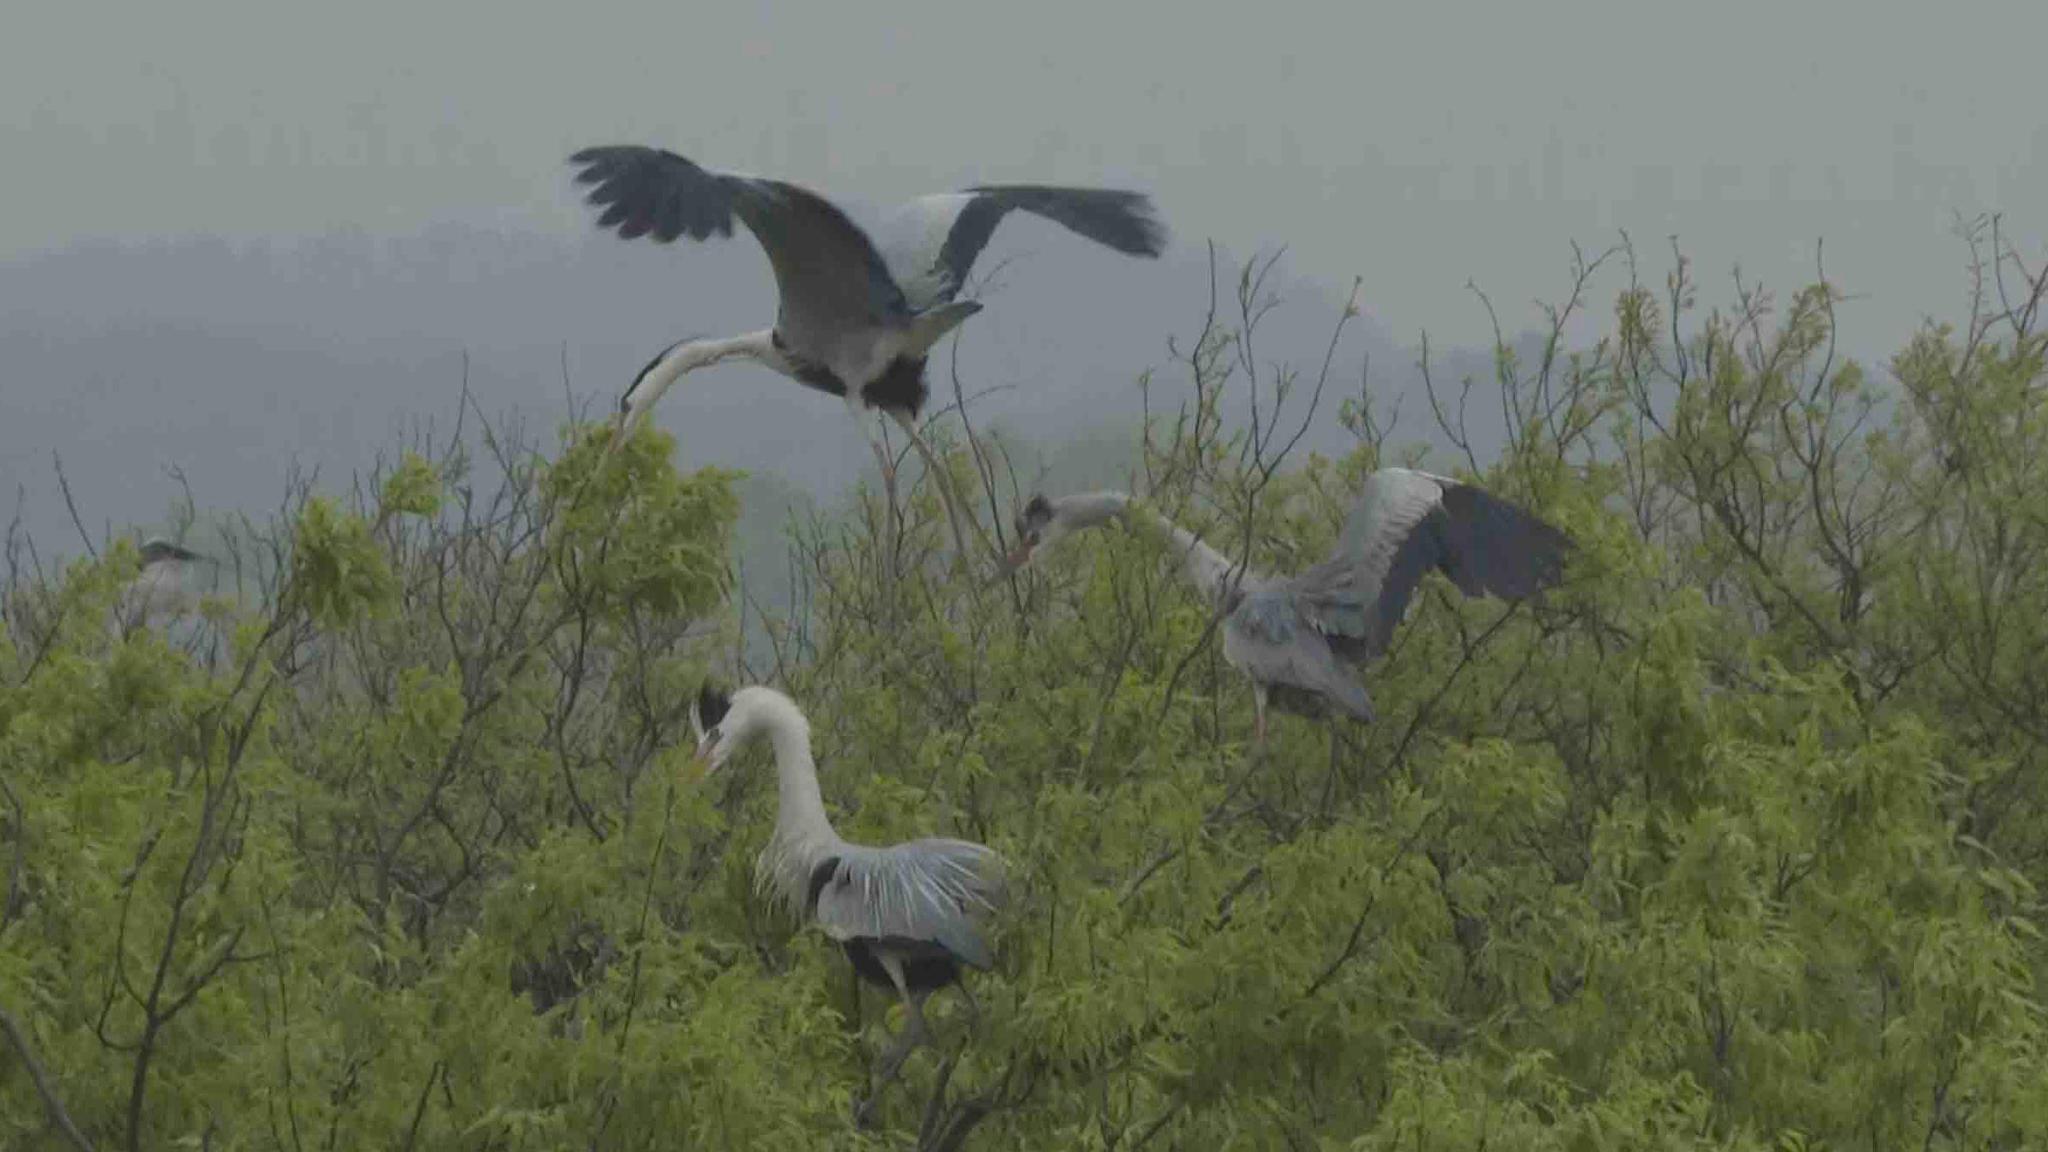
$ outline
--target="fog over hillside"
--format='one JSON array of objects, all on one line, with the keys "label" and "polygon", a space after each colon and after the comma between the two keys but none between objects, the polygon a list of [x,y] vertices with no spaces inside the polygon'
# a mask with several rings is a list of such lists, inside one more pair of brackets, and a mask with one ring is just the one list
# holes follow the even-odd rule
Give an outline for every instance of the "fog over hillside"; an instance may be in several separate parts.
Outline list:
[{"label": "fog over hillside", "polygon": [[[601,414],[649,356],[682,335],[734,333],[766,325],[775,309],[767,262],[751,239],[667,247],[591,235],[567,238],[448,225],[400,238],[342,232],[274,246],[191,239],[133,246],[83,245],[0,265],[0,475],[21,492],[23,523],[47,549],[77,546],[51,462],[60,453],[81,513],[94,533],[163,521],[172,500],[166,470],[183,470],[205,515],[273,506],[291,467],[318,468],[323,485],[339,485],[427,421],[444,431],[456,414],[463,378],[485,414],[516,417],[550,442],[573,400]],[[1042,443],[1136,428],[1141,372],[1160,369],[1160,396],[1180,395],[1167,341],[1190,342],[1210,301],[1207,246],[1186,236],[1160,261],[1135,261],[1104,252],[1032,217],[1009,220],[980,265],[988,308],[963,328],[957,355],[976,424]],[[664,401],[659,418],[678,438],[683,465],[722,464],[776,479],[830,504],[873,458],[839,402],[742,363],[701,372]],[[1348,327],[1310,447],[1341,448],[1348,439],[1334,419],[1337,394],[1355,395],[1368,357],[1373,391],[1384,399],[1419,390],[1415,351],[1373,321],[1371,276],[1360,296],[1365,315]],[[1282,304],[1260,325],[1260,361],[1319,364],[1344,293],[1290,276],[1283,258],[1268,282]],[[950,343],[934,357],[935,407],[951,400]],[[1439,355],[1443,378],[1486,369],[1485,355]],[[1218,289],[1228,310],[1241,254],[1221,253]],[[1422,435],[1427,410],[1417,395],[1403,402],[1403,432]],[[1494,437],[1497,423],[1475,414],[1484,435]]]}]

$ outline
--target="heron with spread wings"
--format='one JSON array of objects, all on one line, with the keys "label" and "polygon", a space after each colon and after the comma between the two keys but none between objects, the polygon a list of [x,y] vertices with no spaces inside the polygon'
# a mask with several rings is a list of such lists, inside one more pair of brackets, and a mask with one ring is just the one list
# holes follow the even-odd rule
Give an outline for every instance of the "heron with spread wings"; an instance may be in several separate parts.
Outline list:
[{"label": "heron with spread wings", "polygon": [[856,973],[866,981],[894,991],[905,1007],[908,1022],[876,1064],[873,1091],[862,1109],[863,1117],[912,1051],[929,1037],[922,1006],[934,992],[955,984],[973,1001],[961,979],[963,966],[987,970],[995,962],[983,922],[1006,902],[1001,858],[983,845],[956,839],[928,838],[882,847],[852,844],[839,836],[824,811],[806,717],[788,696],[765,686],[742,687],[729,695],[706,683],[691,716],[698,738],[696,757],[707,771],[715,771],[743,746],[764,739],[773,750],[779,785],[775,829],[755,864],[757,887],[788,912],[815,924],[840,945]]},{"label": "heron with spread wings", "polygon": [[1015,210],[1038,215],[1123,254],[1156,258],[1167,238],[1145,194],[1120,190],[1032,185],[989,185],[917,198],[894,215],[889,239],[880,246],[831,201],[794,183],[706,169],[675,153],[650,147],[617,145],[586,148],[570,157],[591,204],[604,208],[597,225],[629,240],[647,236],[660,243],[731,235],[735,218],[753,234],[770,260],[780,299],[773,327],[728,338],[687,339],[672,345],[648,363],[622,397],[614,428],[613,449],[636,428],[664,393],[689,371],[735,358],[751,359],[809,387],[844,399],[873,446],[886,478],[894,475],[892,460],[865,417],[875,409],[901,426],[939,482],[957,544],[966,549],[960,525],[965,509],[916,425],[930,394],[924,373],[931,347],[983,305],[956,299],[973,265],[1003,218]]},{"label": "heron with spread wings", "polygon": [[1415,470],[1388,467],[1367,478],[1329,558],[1292,577],[1240,572],[1239,565],[1194,535],[1122,492],[1098,492],[1053,499],[1034,494],[1016,520],[1019,543],[1008,559],[1012,567],[1028,563],[1034,551],[1076,530],[1129,520],[1136,511],[1165,534],[1181,557],[1186,576],[1222,610],[1223,655],[1254,685],[1255,743],[1263,745],[1268,704],[1296,715],[1319,716],[1333,710],[1364,723],[1376,718],[1372,699],[1356,673],[1357,666],[1385,653],[1420,580],[1434,568],[1467,596],[1489,595],[1517,601],[1557,582],[1573,542],[1559,529],[1473,485]]}]

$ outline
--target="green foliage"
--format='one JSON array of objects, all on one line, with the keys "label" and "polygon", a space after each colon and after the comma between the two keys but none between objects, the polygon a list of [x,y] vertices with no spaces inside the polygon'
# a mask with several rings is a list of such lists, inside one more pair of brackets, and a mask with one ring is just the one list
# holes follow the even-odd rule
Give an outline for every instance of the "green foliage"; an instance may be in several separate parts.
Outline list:
[{"label": "green foliage", "polygon": [[379,504],[386,515],[402,514],[432,518],[439,511],[443,493],[440,479],[432,466],[416,452],[407,452],[396,470],[386,478],[380,491]]},{"label": "green foliage", "polygon": [[361,518],[341,512],[331,499],[315,496],[305,502],[293,531],[291,586],[303,600],[313,624],[324,627],[345,626],[362,613],[377,614],[386,608],[395,592],[395,580],[384,554],[373,539],[370,525]]},{"label": "green foliage", "polygon": [[669,461],[674,441],[663,432],[642,430],[614,458],[604,455],[608,432],[584,437],[540,481],[546,494],[564,509],[550,544],[550,560],[577,595],[587,595],[596,609],[616,613],[647,609],[667,616],[700,617],[714,611],[722,598],[731,527],[739,512],[732,488],[740,474],[708,468],[688,477],[678,476]]},{"label": "green foliage", "polygon": [[[998,970],[930,1004],[938,1049],[915,1056],[869,1132],[849,1118],[892,1012],[820,935],[772,915],[751,887],[776,800],[760,750],[708,780],[687,774],[689,698],[730,637],[734,475],[674,472],[667,436],[648,428],[607,459],[602,430],[576,429],[556,459],[492,438],[498,494],[477,494],[465,458],[406,455],[365,508],[303,495],[252,552],[258,594],[213,639],[100,627],[135,562],[130,548],[9,589],[0,641],[1,1005],[23,1036],[0,1067],[0,1147],[66,1148],[51,1102],[97,1147],[724,1148],[2030,1148],[2048,1144],[2040,888],[2048,881],[2044,645],[2043,346],[2027,312],[1976,312],[1963,330],[1927,329],[1895,359],[1896,397],[1828,350],[1838,292],[1816,285],[1769,325],[1761,296],[1691,326],[1693,290],[1682,262],[1660,296],[1630,279],[1607,340],[1497,361],[1511,447],[1482,481],[1570,530],[1580,546],[1563,589],[1513,608],[1426,582],[1391,653],[1365,670],[1381,719],[1363,727],[1277,717],[1264,755],[1251,754],[1249,689],[1217,653],[1212,618],[1153,534],[1092,532],[1002,580],[956,576],[932,485],[914,483],[893,515],[872,492],[792,533],[791,612],[762,628],[773,677],[807,708],[828,803],[849,838],[974,837],[1011,861],[1015,904],[998,923]],[[1242,332],[1210,327],[1186,354],[1186,405],[1143,432],[1141,496],[1230,554],[1291,571],[1324,554],[1364,473],[1402,455],[1367,405],[1344,410],[1356,450],[1283,468],[1288,437],[1322,381],[1267,373]],[[1219,415],[1234,388],[1262,398],[1260,430],[1231,432]],[[1455,403],[1433,396],[1447,442],[1466,444]],[[1257,268],[1240,281],[1244,317],[1261,313]]]}]

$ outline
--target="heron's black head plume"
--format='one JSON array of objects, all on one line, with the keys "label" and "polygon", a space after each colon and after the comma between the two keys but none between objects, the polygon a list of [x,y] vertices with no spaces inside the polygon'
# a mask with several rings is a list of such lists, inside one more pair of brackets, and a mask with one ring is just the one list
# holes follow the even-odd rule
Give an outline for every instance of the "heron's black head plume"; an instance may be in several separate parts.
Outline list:
[{"label": "heron's black head plume", "polygon": [[1042,493],[1035,493],[1015,519],[1015,527],[1019,537],[1027,537],[1036,529],[1041,529],[1053,520],[1053,510],[1050,503]]},{"label": "heron's black head plume", "polygon": [[146,564],[159,562],[172,559],[186,561],[201,559],[200,555],[160,537],[147,540],[140,548],[141,560]]},{"label": "heron's black head plume", "polygon": [[706,730],[719,724],[730,709],[730,697],[728,693],[715,685],[712,680],[706,679],[700,689],[697,708],[699,721]]},{"label": "heron's black head plume", "polygon": [[695,337],[686,337],[685,339],[672,342],[650,359],[636,375],[619,399],[619,409],[622,416],[630,413],[635,394],[649,375],[676,349]]}]

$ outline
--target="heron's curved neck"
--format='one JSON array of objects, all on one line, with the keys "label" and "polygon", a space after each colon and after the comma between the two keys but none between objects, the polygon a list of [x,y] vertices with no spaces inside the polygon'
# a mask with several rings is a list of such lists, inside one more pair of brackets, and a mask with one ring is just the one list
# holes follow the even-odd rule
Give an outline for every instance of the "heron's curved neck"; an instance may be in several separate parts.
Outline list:
[{"label": "heron's curved neck", "polygon": [[773,329],[762,329],[728,338],[700,342],[699,363],[692,367],[699,367],[736,357],[747,357],[786,372],[790,360],[775,343]]},{"label": "heron's curved neck", "polygon": [[1133,499],[1129,494],[1114,490],[1078,494],[1059,498],[1056,503],[1056,515],[1068,530],[1075,530],[1096,527],[1127,515]]},{"label": "heron's curved neck", "polygon": [[1141,506],[1148,521],[1167,537],[1176,553],[1181,557],[1184,576],[1211,598],[1222,596],[1235,566],[1228,558],[1194,534],[1148,506]]},{"label": "heron's curved neck", "polygon": [[1095,527],[1120,518],[1133,525],[1132,511],[1143,513],[1137,520],[1163,534],[1181,559],[1186,577],[1212,599],[1224,592],[1234,565],[1222,554],[1148,505],[1137,503],[1129,493],[1110,490],[1065,497],[1058,502],[1057,517],[1067,528],[1075,530]]},{"label": "heron's curved neck", "polygon": [[775,756],[778,780],[778,808],[776,826],[778,837],[801,835],[808,838],[837,838],[824,809],[811,748],[808,722],[794,706],[773,711],[767,718],[767,736]]},{"label": "heron's curved neck", "polygon": [[686,373],[727,360],[740,357],[751,358],[779,371],[790,372],[791,361],[774,344],[772,328],[726,338],[687,339],[673,345],[645,369],[627,392],[626,400],[633,409],[648,408]]}]

